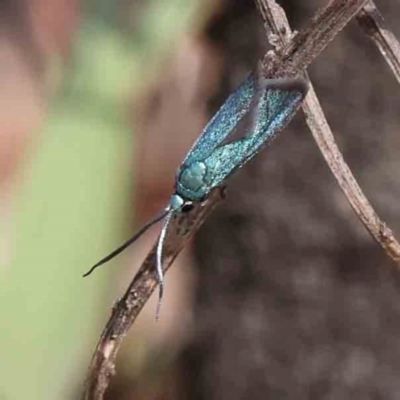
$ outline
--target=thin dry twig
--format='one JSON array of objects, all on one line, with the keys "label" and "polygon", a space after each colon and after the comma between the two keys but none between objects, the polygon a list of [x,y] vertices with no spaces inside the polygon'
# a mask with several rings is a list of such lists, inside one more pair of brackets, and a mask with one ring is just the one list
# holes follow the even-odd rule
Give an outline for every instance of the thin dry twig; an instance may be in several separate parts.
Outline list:
[{"label": "thin dry twig", "polygon": [[388,28],[386,25],[383,17],[372,0],[364,6],[357,16],[356,19],[360,26],[376,45],[378,47],[386,61],[389,65],[399,83],[400,83],[400,43],[394,35]]},{"label": "thin dry twig", "polygon": [[[309,83],[309,92],[302,105],[306,118],[307,123],[318,146],[331,170],[352,207],[366,228],[372,236],[383,248],[392,260],[398,265],[400,264],[400,245],[389,228],[379,217],[362,191],[350,169],[346,163],[337,145],[330,127],[325,116],[314,89],[306,73],[305,76]],[[290,41],[291,31],[285,12],[274,0],[255,0],[264,20],[269,41],[274,45],[278,53]],[[365,8],[371,9],[371,3],[360,12],[365,15]],[[393,51],[390,60],[397,60]],[[390,44],[397,43],[395,38]],[[375,7],[374,18],[377,12]],[[385,38],[389,37],[386,31]],[[366,18],[371,18],[369,13]]]},{"label": "thin dry twig", "polygon": [[[102,399],[109,383],[110,377],[115,374],[115,360],[123,339],[134,321],[145,304],[157,286],[154,266],[156,250],[155,244],[141,266],[122,298],[117,301],[113,307],[111,316],[101,336],[90,365],[85,385],[84,400],[98,400]],[[214,207],[224,196],[224,189],[217,189],[210,194],[205,202],[195,204],[193,210],[189,213],[181,213],[173,216],[169,224],[168,233],[164,243],[164,255],[163,259],[164,271],[167,271],[174,260],[191,237]]]},{"label": "thin dry twig", "polygon": [[[84,400],[102,400],[109,381],[115,370],[115,360],[123,339],[142,308],[147,301],[157,285],[154,264],[154,246],[122,298],[115,305],[110,318],[102,334],[94,354],[88,373],[83,396]],[[365,4],[366,0],[335,0],[316,15],[308,28],[295,36],[281,51],[279,59],[270,55],[264,56],[265,74],[269,77],[292,76],[297,75],[308,66],[359,10]],[[166,271],[188,240],[198,228],[213,208],[222,198],[221,191],[217,190],[203,203],[199,204],[189,213],[183,214],[171,221],[165,245],[165,257],[163,262]],[[266,64],[269,59],[270,63]]]},{"label": "thin dry twig", "polygon": [[[308,67],[312,61],[346,25],[359,10],[363,7],[367,0],[332,0],[323,11],[318,13],[311,21],[308,27],[292,37],[289,26],[282,21],[276,20],[278,30],[273,32],[271,39],[273,43],[279,44],[280,38],[290,35],[291,40],[288,42],[281,42],[284,46],[276,57],[269,51],[263,60],[265,72],[265,76],[273,78],[280,77],[288,77],[297,76]],[[257,3],[263,16],[264,16],[268,9],[265,1],[257,0]],[[277,10],[279,6],[274,2],[274,7],[269,9],[269,13]]]}]

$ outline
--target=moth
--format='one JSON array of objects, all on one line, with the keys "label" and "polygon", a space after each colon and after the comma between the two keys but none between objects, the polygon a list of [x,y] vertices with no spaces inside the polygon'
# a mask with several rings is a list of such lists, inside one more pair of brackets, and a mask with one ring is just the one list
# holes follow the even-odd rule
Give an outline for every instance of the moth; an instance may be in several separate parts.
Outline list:
[{"label": "moth", "polygon": [[264,79],[259,68],[256,73],[250,74],[244,81],[226,101],[215,115],[209,122],[182,162],[176,174],[175,189],[166,208],[152,220],[147,223],[134,235],[114,251],[94,265],[84,276],[91,274],[96,268],[112,259],[137,240],[146,230],[159,221],[163,219],[162,229],[158,239],[156,253],[156,274],[159,286],[159,300],[156,317],[158,317],[164,291],[164,279],[162,263],[163,259],[163,247],[170,220],[176,214],[190,211],[195,203],[204,201],[212,190],[225,184],[229,177],[251,159],[281,131],[295,114],[307,93],[308,88],[306,82],[300,78]]}]

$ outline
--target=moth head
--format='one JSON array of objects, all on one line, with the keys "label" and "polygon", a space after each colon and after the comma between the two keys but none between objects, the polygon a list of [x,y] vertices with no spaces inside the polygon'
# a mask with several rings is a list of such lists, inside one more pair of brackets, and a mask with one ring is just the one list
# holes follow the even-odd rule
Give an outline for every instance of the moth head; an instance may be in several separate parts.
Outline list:
[{"label": "moth head", "polygon": [[193,202],[188,200],[184,200],[180,195],[176,194],[174,194],[171,198],[169,205],[169,209],[170,211],[183,212],[187,212],[194,208]]}]

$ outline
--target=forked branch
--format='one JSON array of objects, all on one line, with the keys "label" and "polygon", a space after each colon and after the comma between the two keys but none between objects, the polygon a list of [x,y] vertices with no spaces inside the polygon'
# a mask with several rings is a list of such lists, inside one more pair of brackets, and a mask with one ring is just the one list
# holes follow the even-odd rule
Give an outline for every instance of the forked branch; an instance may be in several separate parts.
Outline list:
[{"label": "forked branch", "polygon": [[[383,248],[392,260],[399,266],[400,262],[400,245],[389,228],[379,217],[369,202],[344,159],[337,145],[331,129],[328,123],[310,80],[306,73],[305,76],[309,83],[309,92],[303,103],[302,107],[305,114],[307,123],[318,146],[333,174],[352,207],[366,228],[372,236]],[[383,27],[383,19],[374,5],[369,2],[362,9],[358,17],[364,27],[368,27],[368,33],[382,50],[398,79],[400,70],[398,42],[392,34]],[[273,0],[255,0],[264,20],[269,41],[275,46],[278,56],[285,57],[285,53],[292,34],[287,18],[282,8]],[[335,7],[333,2],[330,7]]]}]

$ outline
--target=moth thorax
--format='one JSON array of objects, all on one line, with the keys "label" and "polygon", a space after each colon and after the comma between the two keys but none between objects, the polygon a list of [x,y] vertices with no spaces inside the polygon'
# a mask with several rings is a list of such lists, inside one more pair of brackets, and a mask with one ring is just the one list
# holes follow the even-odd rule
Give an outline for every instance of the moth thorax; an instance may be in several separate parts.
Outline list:
[{"label": "moth thorax", "polygon": [[184,188],[195,192],[199,190],[205,183],[205,178],[207,170],[206,165],[202,162],[194,162],[183,169],[179,177],[179,182]]}]

